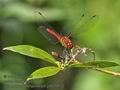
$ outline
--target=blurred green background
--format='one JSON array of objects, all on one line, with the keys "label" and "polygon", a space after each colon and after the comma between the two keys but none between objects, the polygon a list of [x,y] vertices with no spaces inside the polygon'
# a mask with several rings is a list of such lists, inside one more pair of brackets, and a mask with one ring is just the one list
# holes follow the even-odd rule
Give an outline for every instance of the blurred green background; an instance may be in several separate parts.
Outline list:
[{"label": "blurred green background", "polygon": [[[74,42],[74,44],[78,44],[82,47],[89,47],[96,51],[96,55],[98,60],[107,60],[114,61],[120,63],[120,6],[120,0],[0,0],[0,49],[1,47],[0,54],[0,90],[120,90],[120,78],[104,74],[96,71],[79,69],[79,70],[74,69],[70,70],[49,78],[36,80],[32,81],[26,85],[23,85],[24,80],[35,70],[41,67],[46,66],[51,64],[32,58],[21,55],[12,52],[4,51],[3,53],[2,48],[7,46],[18,45],[24,44],[31,45],[38,47],[49,52],[53,50],[59,51],[61,48],[59,44],[53,45],[40,34],[37,29],[41,23],[46,22],[53,26],[59,33],[64,27],[66,30],[66,32],[74,32],[71,38]],[[80,32],[81,28],[80,28],[78,23],[80,22],[80,24],[84,22],[84,20],[80,18],[83,13],[85,14],[85,20],[89,20],[92,15],[98,15],[98,20],[93,24],[86,26],[89,30]],[[38,13],[40,10],[43,14],[46,19],[45,21]],[[119,66],[114,68],[109,68],[119,72]],[[78,30],[73,29],[77,26]]]}]

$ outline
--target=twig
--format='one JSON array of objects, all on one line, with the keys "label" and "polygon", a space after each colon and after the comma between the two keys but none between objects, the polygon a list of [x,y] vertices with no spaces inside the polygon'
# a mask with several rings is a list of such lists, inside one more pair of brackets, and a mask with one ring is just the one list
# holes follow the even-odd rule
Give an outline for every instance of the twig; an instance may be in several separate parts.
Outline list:
[{"label": "twig", "polygon": [[76,56],[83,51],[81,50],[83,49],[78,49],[74,55],[71,56],[73,57],[69,60],[68,64],[74,60],[75,60]]},{"label": "twig", "polygon": [[120,73],[115,72],[104,69],[99,68],[95,68],[93,69],[107,74],[116,76],[120,76]]}]

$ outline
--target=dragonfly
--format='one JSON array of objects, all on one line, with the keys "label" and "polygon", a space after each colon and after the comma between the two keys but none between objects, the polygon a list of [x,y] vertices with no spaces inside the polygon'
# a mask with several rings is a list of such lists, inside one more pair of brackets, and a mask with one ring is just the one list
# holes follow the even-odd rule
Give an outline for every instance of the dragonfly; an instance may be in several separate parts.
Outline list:
[{"label": "dragonfly", "polygon": [[[56,42],[60,42],[62,46],[68,49],[72,49],[74,46],[72,40],[71,41],[70,36],[73,34],[67,35],[62,35],[57,32],[51,27],[50,26],[45,24],[44,26],[39,26],[38,30],[40,31],[42,35],[50,41],[54,43]],[[46,20],[42,14],[41,12],[38,12],[42,17]],[[97,16],[92,16],[90,20],[91,20]],[[80,16],[83,17],[84,17],[84,15]],[[89,21],[85,22],[85,23],[89,23],[87,22]],[[84,25],[83,24],[83,26],[84,26]]]}]

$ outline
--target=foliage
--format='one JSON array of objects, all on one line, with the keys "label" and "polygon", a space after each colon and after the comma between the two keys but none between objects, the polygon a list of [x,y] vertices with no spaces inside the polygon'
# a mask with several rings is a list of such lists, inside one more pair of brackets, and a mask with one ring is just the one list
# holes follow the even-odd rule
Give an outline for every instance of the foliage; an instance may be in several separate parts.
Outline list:
[{"label": "foliage", "polygon": [[120,76],[120,73],[119,73],[108,71],[104,69],[101,68],[104,68],[116,66],[119,66],[120,64],[114,62],[104,61],[95,61],[87,62],[83,63],[85,62],[79,62],[77,59],[75,62],[69,63],[71,62],[63,63],[59,62],[52,57],[51,55],[44,51],[40,49],[33,46],[25,45],[19,45],[17,46],[12,46],[4,48],[3,50],[8,50],[22,54],[28,56],[37,58],[42,59],[51,63],[54,64],[59,65],[55,67],[56,66],[52,67],[54,66],[49,66],[41,68],[33,72],[27,79],[27,81],[32,80],[30,79],[35,79],[48,77],[56,74],[61,71],[63,71],[63,70],[68,68],[69,67],[85,68],[97,70],[103,72],[114,75],[116,75]]},{"label": "foliage", "polygon": [[[13,45],[31,45],[39,47],[48,52],[53,46],[56,51],[57,50],[62,50],[60,49],[58,44],[57,48],[56,45],[52,45],[46,40],[38,33],[37,29],[40,24],[44,22],[51,24],[56,31],[60,31],[62,29],[61,28],[65,27],[66,31],[69,32],[74,32],[76,33],[71,36],[73,42],[74,40],[74,44],[80,44],[81,47],[86,46],[95,49],[98,60],[105,60],[111,62],[116,62],[120,63],[120,54],[119,56],[120,50],[120,17],[119,19],[120,13],[120,0],[0,0],[0,48],[2,48]],[[0,76],[3,79],[0,79],[0,90],[4,89],[5,90],[27,90],[29,89],[24,86],[22,87],[18,85],[18,87],[14,86],[8,87],[8,86],[4,80],[4,76],[12,76],[12,78],[16,79],[15,76],[19,76],[18,77],[17,79],[21,79],[29,75],[29,72],[33,72],[33,70],[35,70],[39,67],[45,66],[48,63],[39,62],[39,60],[34,60],[35,58],[24,57],[24,56],[15,53],[5,52],[5,53],[1,51],[0,56],[0,71],[1,75]],[[69,89],[76,90],[111,90],[115,89],[116,90],[120,90],[119,81],[120,83],[120,78],[118,77],[114,77],[106,75],[102,73],[94,72],[94,70],[85,71],[85,72],[81,70],[73,70],[69,69],[67,73],[64,74],[65,78],[65,86],[66,84],[65,90],[71,90]],[[80,25],[90,18],[89,17],[93,16],[94,15],[98,15],[99,19],[95,26],[93,28],[93,25],[87,26],[82,27],[82,34],[81,31],[81,27],[78,26]],[[58,79],[49,78],[49,80],[44,81],[43,79],[39,79],[39,82],[36,83],[40,85],[42,83],[46,84],[54,81],[58,81]],[[38,15],[38,11],[41,11],[44,15],[46,19],[45,22],[42,17]],[[119,67],[112,67],[113,71],[120,71]],[[85,16],[85,18],[81,20],[80,18],[83,13]],[[83,30],[89,27],[92,27],[91,30],[89,28],[87,32]],[[86,60],[91,60],[88,56]],[[47,90],[51,90],[51,88],[47,88]],[[85,60],[82,57],[81,60]],[[75,28],[77,25],[77,29]],[[47,60],[43,60],[41,61],[45,61]],[[83,62],[87,63],[87,61]],[[55,65],[54,63],[51,64]],[[71,87],[76,86],[73,88]],[[76,29],[76,31],[73,30]]]}]

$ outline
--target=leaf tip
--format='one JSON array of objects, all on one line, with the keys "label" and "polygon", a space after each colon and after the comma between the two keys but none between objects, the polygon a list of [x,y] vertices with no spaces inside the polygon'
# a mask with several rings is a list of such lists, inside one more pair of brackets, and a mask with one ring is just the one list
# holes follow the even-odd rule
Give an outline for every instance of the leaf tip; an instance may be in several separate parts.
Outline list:
[{"label": "leaf tip", "polygon": [[27,79],[24,83],[25,86],[27,82]]},{"label": "leaf tip", "polygon": [[33,76],[31,75],[26,79],[25,83],[26,82],[32,79]]},{"label": "leaf tip", "polygon": [[3,48],[2,50],[7,50],[7,48]]},{"label": "leaf tip", "polygon": [[27,78],[25,82],[29,81],[30,79],[31,78]]},{"label": "leaf tip", "polygon": [[11,50],[13,48],[11,47],[6,47],[1,50]]}]

